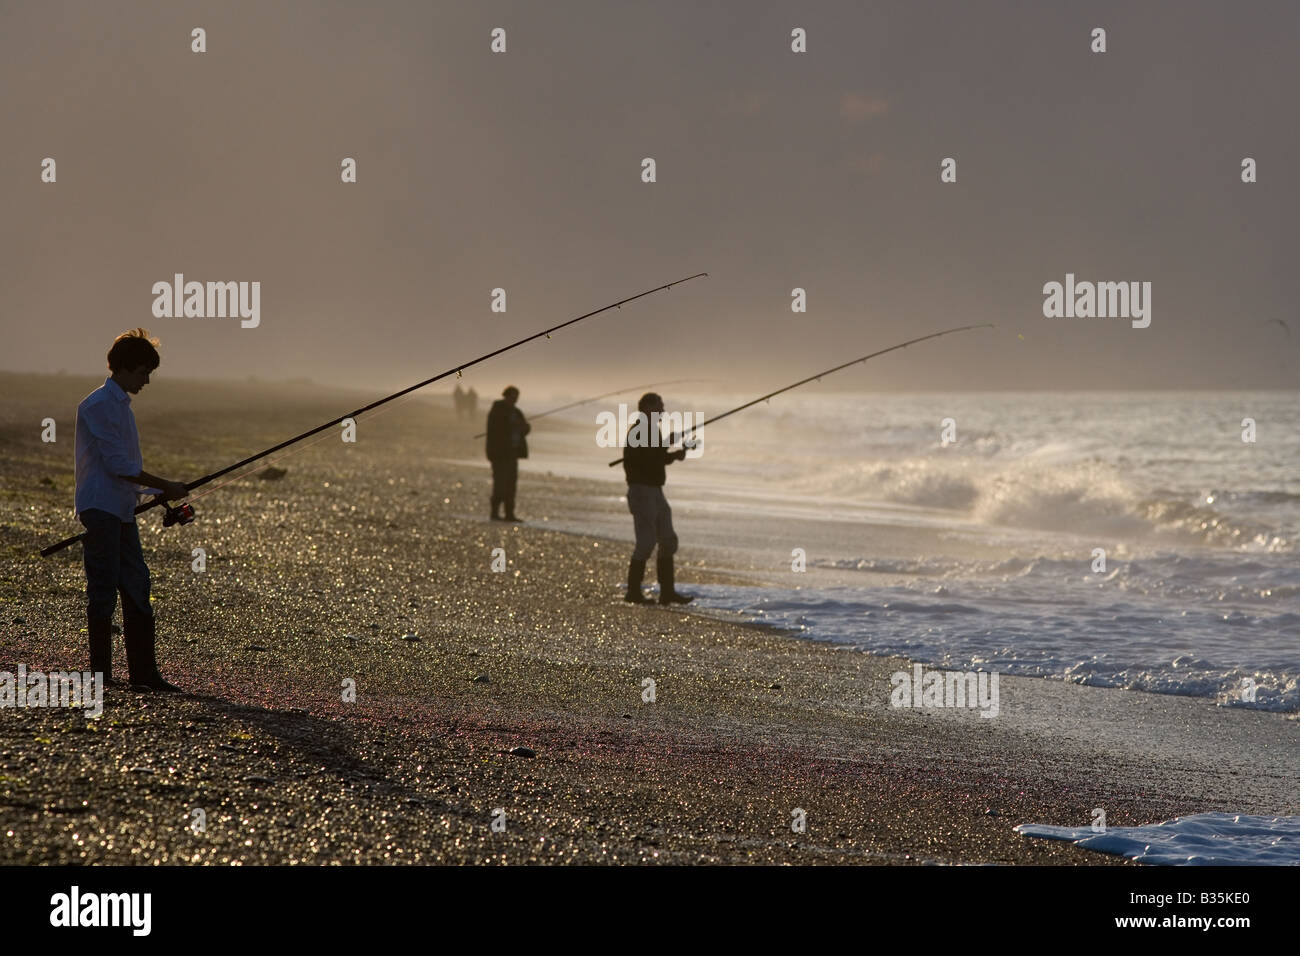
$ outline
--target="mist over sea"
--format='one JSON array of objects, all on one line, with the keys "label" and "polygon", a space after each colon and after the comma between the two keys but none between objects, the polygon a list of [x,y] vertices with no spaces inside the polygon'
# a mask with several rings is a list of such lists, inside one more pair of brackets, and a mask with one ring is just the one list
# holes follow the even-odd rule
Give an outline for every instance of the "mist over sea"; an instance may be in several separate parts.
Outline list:
[{"label": "mist over sea", "polygon": [[[703,456],[670,468],[667,488],[684,554],[711,547],[756,574],[753,587],[700,586],[698,604],[790,628],[803,636],[958,669],[977,667],[1099,685],[1214,698],[1224,705],[1296,712],[1300,701],[1300,392],[1166,393],[1029,393],[937,395],[791,394],[702,430]],[[596,412],[617,406],[602,401],[537,423],[529,467],[609,480],[615,497],[622,471],[605,467],[619,452],[595,447]],[[551,525],[631,538],[631,521],[587,519],[579,503],[555,518]],[[667,394],[668,409],[717,414],[753,396]],[[807,572],[793,572],[795,549],[804,549]],[[956,442],[941,443],[944,419],[951,419]],[[1244,418],[1254,421],[1254,442],[1243,441]],[[1094,549],[1105,551],[1104,571]]]}]

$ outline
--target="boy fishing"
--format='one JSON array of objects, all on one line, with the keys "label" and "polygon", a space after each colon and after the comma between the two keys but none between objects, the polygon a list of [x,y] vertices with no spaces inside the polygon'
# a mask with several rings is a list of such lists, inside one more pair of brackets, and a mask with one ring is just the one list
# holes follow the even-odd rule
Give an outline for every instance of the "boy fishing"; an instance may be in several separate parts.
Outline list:
[{"label": "boy fishing", "polygon": [[118,335],[106,356],[111,375],[78,405],[76,423],[76,473],[75,510],[86,532],[82,543],[87,584],[87,624],[91,671],[102,673],[105,685],[118,686],[112,679],[112,619],[119,593],[122,599],[123,629],[130,683],[157,691],[179,692],[158,673],[155,646],[155,622],[150,603],[150,577],[142,552],[134,511],[142,486],[170,501],[186,496],[185,484],[160,478],[143,470],[139,440],[130,397],[150,382],[150,373],[159,366],[158,339],[151,339],[147,331],[139,328]]}]

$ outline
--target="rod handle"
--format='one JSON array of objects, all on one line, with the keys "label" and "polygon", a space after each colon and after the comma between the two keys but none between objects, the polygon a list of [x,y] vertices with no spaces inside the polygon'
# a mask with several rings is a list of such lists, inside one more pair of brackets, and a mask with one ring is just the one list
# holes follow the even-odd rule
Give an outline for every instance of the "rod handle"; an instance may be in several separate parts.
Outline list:
[{"label": "rod handle", "polygon": [[82,540],[85,533],[70,537],[64,540],[46,547],[39,552],[42,557],[48,557],[55,553],[64,549]]}]

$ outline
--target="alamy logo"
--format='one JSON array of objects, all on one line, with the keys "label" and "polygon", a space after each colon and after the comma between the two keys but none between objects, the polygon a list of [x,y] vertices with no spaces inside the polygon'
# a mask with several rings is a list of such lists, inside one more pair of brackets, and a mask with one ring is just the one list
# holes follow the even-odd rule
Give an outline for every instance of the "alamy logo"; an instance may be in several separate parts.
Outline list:
[{"label": "alamy logo", "polygon": [[17,674],[6,671],[0,672],[0,708],[73,707],[84,708],[86,717],[97,718],[103,713],[103,688],[102,675],[98,672],[54,672],[28,671],[24,664],[19,664]]},{"label": "alamy logo", "polygon": [[[680,412],[663,413],[655,412],[647,414],[638,410],[629,413],[627,403],[620,403],[617,417],[612,411],[602,411],[595,416],[598,427],[596,439],[598,446],[603,448],[644,447],[670,447],[681,443],[682,437],[704,423],[705,419],[702,413]],[[687,458],[696,459],[702,456],[702,449],[698,442],[692,440],[685,444]],[[671,429],[665,437],[663,430],[665,424]]]},{"label": "alamy logo", "polygon": [[948,672],[936,670],[925,671],[921,664],[914,664],[911,676],[905,671],[894,672],[890,677],[894,688],[891,694],[891,705],[896,708],[980,708],[982,717],[995,718],[999,712],[999,672]]},{"label": "alamy logo", "polygon": [[158,318],[183,317],[210,318],[240,317],[242,328],[256,328],[260,323],[260,281],[199,282],[195,281],[185,282],[183,273],[174,274],[173,282],[160,281],[153,284],[152,292],[156,297],[153,304],[153,315]]},{"label": "alamy logo", "polygon": [[53,894],[51,900],[50,926],[67,928],[84,927],[130,927],[136,937],[147,936],[151,933],[151,917],[152,899],[150,893],[92,893],[82,894],[75,884],[68,893]]},{"label": "alamy logo", "polygon": [[1067,273],[1065,284],[1053,281],[1045,284],[1042,291],[1045,297],[1042,314],[1047,318],[1106,317],[1130,318],[1133,328],[1147,328],[1151,321],[1151,282],[1076,282],[1074,273]]}]

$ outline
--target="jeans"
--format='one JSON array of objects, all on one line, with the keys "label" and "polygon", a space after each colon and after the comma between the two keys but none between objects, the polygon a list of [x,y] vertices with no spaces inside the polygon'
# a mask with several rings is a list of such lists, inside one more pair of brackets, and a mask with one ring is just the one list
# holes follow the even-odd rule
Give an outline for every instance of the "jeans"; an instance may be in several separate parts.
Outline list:
[{"label": "jeans", "polygon": [[508,514],[514,513],[518,474],[518,459],[513,457],[495,459],[491,461],[493,480],[492,497],[492,505],[494,513],[499,503],[504,503]]},{"label": "jeans", "polygon": [[633,560],[647,560],[657,544],[660,558],[668,558],[674,554],[678,546],[678,539],[673,528],[671,509],[663,493],[662,487],[639,484],[628,484],[627,501],[629,510],[633,516],[636,543],[633,553]]},{"label": "jeans", "polygon": [[150,600],[150,575],[143,556],[136,522],[124,522],[110,513],[97,509],[87,509],[78,516],[86,531],[82,546],[87,582],[87,602],[88,618],[111,621],[120,592],[122,600],[124,625],[129,621],[152,619]]}]

